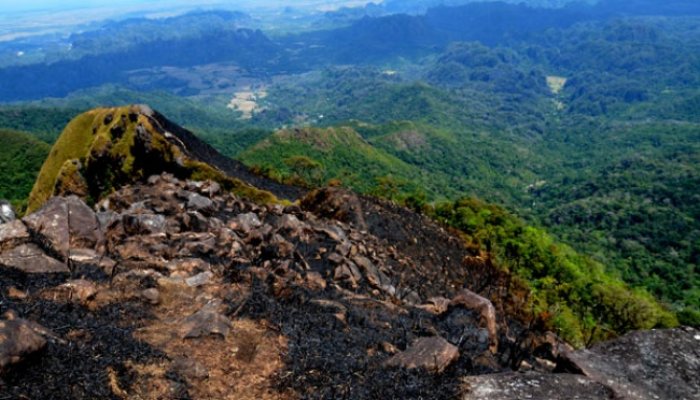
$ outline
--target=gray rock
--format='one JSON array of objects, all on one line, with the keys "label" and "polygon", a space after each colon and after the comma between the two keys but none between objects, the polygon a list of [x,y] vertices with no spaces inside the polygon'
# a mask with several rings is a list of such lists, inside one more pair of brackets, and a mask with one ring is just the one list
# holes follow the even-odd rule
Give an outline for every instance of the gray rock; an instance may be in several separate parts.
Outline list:
[{"label": "gray rock", "polygon": [[164,234],[166,231],[166,220],[163,215],[147,213],[140,214],[127,214],[122,216],[122,221],[125,233],[132,235],[145,235]]},{"label": "gray rock", "polygon": [[345,232],[340,228],[336,226],[331,225],[320,227],[315,229],[317,232],[322,233],[328,236],[332,240],[338,243],[343,242],[347,240],[347,236]]},{"label": "gray rock", "polygon": [[190,193],[187,198],[187,207],[188,209],[200,212],[204,214],[208,214],[212,212],[214,208],[214,205],[213,201],[199,194],[195,193]]},{"label": "gray rock", "polygon": [[462,289],[450,302],[450,306],[461,306],[473,311],[479,313],[481,320],[481,324],[487,329],[489,336],[489,346],[492,353],[496,353],[498,346],[496,312],[492,303],[487,299],[477,294],[466,289]]},{"label": "gray rock", "polygon": [[188,286],[193,287],[197,287],[205,285],[209,283],[214,276],[212,272],[207,271],[196,275],[186,279],[185,282]]},{"label": "gray rock", "polygon": [[147,300],[150,304],[156,305],[160,303],[160,293],[158,289],[152,288],[148,288],[150,289],[146,289],[141,292],[142,297]]},{"label": "gray rock", "polygon": [[580,373],[591,379],[607,386],[613,391],[616,399],[642,400],[663,399],[700,399],[700,331],[690,328],[683,329],[641,331],[631,333],[615,340],[599,344],[590,349],[562,353],[557,369]]},{"label": "gray rock", "polygon": [[288,233],[292,235],[296,235],[303,227],[303,223],[294,215],[286,214],[277,219],[275,226],[279,230]]},{"label": "gray rock", "polygon": [[49,248],[64,260],[68,258],[70,247],[98,249],[103,243],[104,238],[99,221],[92,209],[76,196],[68,197],[53,197],[38,211],[22,219],[31,233],[42,241],[45,248]]},{"label": "gray rock", "polygon": [[263,224],[255,213],[248,213],[244,214],[240,214],[229,222],[229,227],[234,230],[244,233],[247,233],[254,229],[261,227]]},{"label": "gray rock", "polygon": [[21,220],[16,220],[6,223],[0,225],[0,251],[3,251],[30,240],[30,235],[24,224]]},{"label": "gray rock", "polygon": [[17,269],[26,273],[38,274],[49,273],[69,273],[70,271],[65,264],[53,258],[48,256],[37,246],[33,244],[24,244],[0,254],[0,265]]},{"label": "gray rock", "polygon": [[229,334],[230,328],[230,322],[228,318],[217,311],[218,305],[210,303],[206,305],[201,309],[189,317],[184,320],[181,329],[182,338],[188,339],[211,335],[219,335],[225,338]]},{"label": "gray rock", "polygon": [[612,392],[604,386],[583,376],[570,374],[505,373],[489,375],[473,376],[463,378],[464,390],[462,400],[521,400],[525,399],[568,400],[590,400],[613,399]]},{"label": "gray rock", "polygon": [[16,218],[16,214],[13,209],[10,203],[4,200],[0,200],[0,224],[3,224],[14,221]]},{"label": "gray rock", "polygon": [[384,363],[388,366],[400,366],[409,369],[423,368],[428,371],[439,373],[459,358],[459,351],[457,347],[448,342],[444,338],[437,337],[421,338],[417,340],[406,350],[393,356]]}]

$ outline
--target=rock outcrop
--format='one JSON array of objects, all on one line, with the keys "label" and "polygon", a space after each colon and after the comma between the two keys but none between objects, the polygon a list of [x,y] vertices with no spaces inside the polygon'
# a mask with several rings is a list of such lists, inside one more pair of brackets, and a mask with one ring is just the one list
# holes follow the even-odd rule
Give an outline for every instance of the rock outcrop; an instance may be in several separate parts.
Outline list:
[{"label": "rock outcrop", "polygon": [[[425,248],[402,252],[399,237],[389,235],[380,210],[390,219],[399,211],[379,202],[370,207],[367,199],[355,198],[364,231],[354,227],[358,219],[347,222],[325,218],[295,206],[262,205],[226,192],[215,181],[183,181],[167,174],[149,177],[144,183],[126,186],[99,202],[93,210],[76,197],[55,197],[36,213],[0,227],[0,292],[4,299],[0,311],[16,310],[15,322],[4,322],[1,397],[103,398],[374,398],[378,397],[494,399],[545,398],[667,398],[662,393],[672,393],[675,398],[694,398],[698,388],[691,378],[697,375],[699,332],[690,330],[642,332],[588,350],[562,353],[558,359],[540,360],[533,350],[522,356],[522,337],[538,337],[537,344],[555,340],[550,333],[527,331],[502,299],[473,291],[471,278],[491,266],[476,263],[465,249],[455,259],[432,259],[430,244],[444,243],[449,234],[426,220],[420,229]],[[459,290],[442,279],[426,280],[437,261],[452,263],[451,282],[461,281]],[[31,266],[7,262],[18,254],[33,254]],[[515,352],[525,359],[526,373],[511,370]],[[72,227],[72,212],[80,213],[80,226]],[[554,375],[548,363],[564,373]]]},{"label": "rock outcrop", "polygon": [[181,178],[209,179],[216,180],[226,188],[263,202],[271,201],[274,197],[270,191],[282,197],[292,197],[298,195],[299,191],[253,175],[241,164],[223,156],[189,132],[166,119],[162,115],[143,105],[124,107],[95,109],[80,115],[70,122],[54,145],[41,170],[28,201],[28,212],[37,211],[53,195],[76,195],[84,199],[96,200],[124,185],[144,179],[151,175],[167,171]]},{"label": "rock outcrop", "polygon": [[[326,218],[296,206],[262,205],[227,192],[216,181],[184,181],[165,173],[125,187],[99,201],[94,211],[76,196],[51,198],[41,209],[21,220],[0,226],[0,275],[0,291],[9,301],[0,306],[16,309],[21,317],[52,328],[64,343],[49,342],[39,364],[24,363],[6,373],[4,394],[34,396],[50,393],[57,398],[109,396],[150,398],[185,393],[194,398],[234,398],[250,396],[285,398],[290,392],[302,397],[328,398],[339,392],[354,398],[367,398],[377,391],[409,398],[433,393],[436,379],[442,383],[445,397],[459,392],[461,383],[457,378],[477,371],[473,360],[488,354],[491,364],[480,364],[479,371],[497,372],[508,369],[509,349],[522,326],[514,315],[498,315],[500,350],[493,351],[483,306],[457,306],[447,315],[426,310],[430,296],[460,298],[459,291],[440,280],[426,280],[424,272],[437,267],[433,259],[400,252],[391,242],[401,239],[375,236],[370,231],[380,226],[376,216],[370,221]],[[474,263],[464,248],[451,262],[457,271],[449,277],[468,287],[470,273],[490,265]],[[348,192],[337,192],[354,203],[358,217],[363,215],[362,200]],[[423,228],[435,235],[424,240],[445,242],[438,225]],[[31,266],[14,262],[18,253],[31,254]],[[85,389],[71,374],[93,376]],[[118,356],[111,351],[113,345],[121,350]],[[232,372],[242,380],[229,379]]]},{"label": "rock outcrop", "polygon": [[684,329],[644,331],[634,332],[616,340],[596,345],[589,349],[563,353],[559,362],[558,370],[578,373],[609,387],[615,398],[640,400],[663,399],[700,399],[700,344],[700,331],[689,328]]}]

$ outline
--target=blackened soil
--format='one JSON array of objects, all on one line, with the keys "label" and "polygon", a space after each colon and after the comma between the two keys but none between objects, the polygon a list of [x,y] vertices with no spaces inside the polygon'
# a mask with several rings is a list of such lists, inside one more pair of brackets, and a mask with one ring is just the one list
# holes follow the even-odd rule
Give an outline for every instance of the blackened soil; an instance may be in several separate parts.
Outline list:
[{"label": "blackened soil", "polygon": [[[12,368],[3,377],[4,385],[0,385],[0,399],[116,399],[109,385],[109,370],[113,371],[120,388],[130,388],[133,379],[124,366],[126,362],[145,363],[160,359],[165,356],[144,343],[134,340],[132,333],[142,322],[151,318],[147,307],[140,303],[126,302],[106,306],[96,311],[91,311],[82,306],[71,303],[61,303],[44,300],[37,296],[40,290],[57,286],[69,278],[68,274],[58,275],[28,275],[12,270],[4,270],[0,283],[0,314],[12,310],[22,317],[38,323],[52,331],[57,338],[49,339],[45,351]],[[7,297],[9,287],[27,292],[30,296],[21,300]],[[84,273],[73,277],[84,277]]]}]

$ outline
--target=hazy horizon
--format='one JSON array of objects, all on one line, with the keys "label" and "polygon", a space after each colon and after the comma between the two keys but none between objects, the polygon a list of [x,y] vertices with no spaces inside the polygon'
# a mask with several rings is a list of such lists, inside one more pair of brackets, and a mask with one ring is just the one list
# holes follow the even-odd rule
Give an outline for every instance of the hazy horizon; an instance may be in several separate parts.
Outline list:
[{"label": "hazy horizon", "polygon": [[117,6],[124,7],[130,7],[135,6],[147,8],[156,8],[173,6],[177,7],[188,6],[194,8],[204,6],[217,6],[229,8],[260,8],[297,6],[302,7],[314,6],[321,7],[325,5],[332,7],[337,7],[345,5],[355,5],[372,2],[381,3],[381,0],[368,1],[316,0],[297,0],[291,1],[269,0],[238,0],[234,1],[208,0],[189,1],[183,0],[122,0],[118,2],[106,0],[69,1],[39,0],[29,0],[19,3],[15,1],[1,0],[0,6],[5,12],[16,13],[43,11],[70,11],[80,9],[103,8],[107,7],[112,8]]}]

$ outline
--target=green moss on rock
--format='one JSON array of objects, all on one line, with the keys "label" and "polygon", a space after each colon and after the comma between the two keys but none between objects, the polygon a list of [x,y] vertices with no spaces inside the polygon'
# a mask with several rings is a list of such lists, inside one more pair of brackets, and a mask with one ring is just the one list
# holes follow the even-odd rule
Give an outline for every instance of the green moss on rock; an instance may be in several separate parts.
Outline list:
[{"label": "green moss on rock", "polygon": [[223,187],[243,196],[251,198],[259,202],[276,202],[276,198],[268,192],[257,189],[235,178],[230,177],[205,162],[191,158],[181,141],[173,134],[164,130],[152,111],[143,105],[111,108],[102,108],[89,111],[77,117],[69,123],[55,144],[43,165],[29,198],[27,212],[37,211],[51,196],[58,194],[76,194],[90,201],[96,201],[124,185],[144,179],[151,175],[166,172],[172,173],[182,179],[210,179],[221,183]]}]

